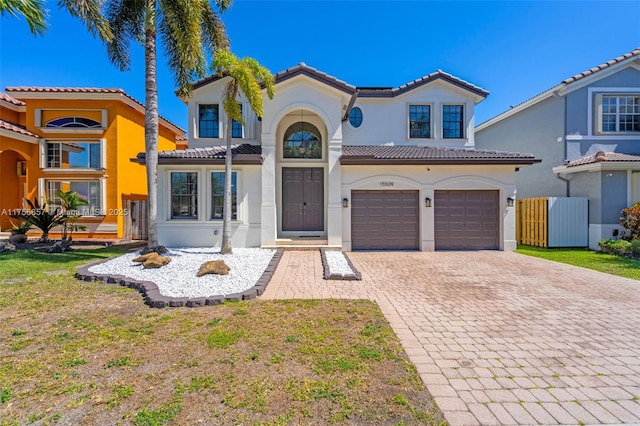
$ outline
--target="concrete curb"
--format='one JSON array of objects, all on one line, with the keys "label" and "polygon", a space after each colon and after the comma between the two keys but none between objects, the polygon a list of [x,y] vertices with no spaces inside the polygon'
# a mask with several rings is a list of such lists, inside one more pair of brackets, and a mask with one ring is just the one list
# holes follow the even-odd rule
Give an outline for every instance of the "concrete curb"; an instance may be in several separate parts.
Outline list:
[{"label": "concrete curb", "polygon": [[143,295],[145,303],[151,307],[155,308],[178,307],[193,307],[217,305],[221,304],[227,301],[237,301],[253,299],[259,296],[264,292],[272,277],[282,257],[284,250],[278,248],[263,273],[254,286],[240,293],[193,298],[164,296],[160,294],[158,287],[154,282],[138,280],[121,275],[111,275],[97,274],[89,271],[90,267],[111,260],[106,259],[93,262],[80,266],[76,272],[75,277],[79,280],[87,282],[99,281],[107,283],[112,283],[135,289]]},{"label": "concrete curb", "polygon": [[343,252],[343,254],[348,264],[354,273],[355,274],[346,274],[346,275],[334,273],[330,273],[329,266],[326,257],[325,253],[326,249],[322,248],[320,250],[323,269],[323,278],[326,280],[362,280],[362,275],[355,267],[352,263],[347,254]]}]

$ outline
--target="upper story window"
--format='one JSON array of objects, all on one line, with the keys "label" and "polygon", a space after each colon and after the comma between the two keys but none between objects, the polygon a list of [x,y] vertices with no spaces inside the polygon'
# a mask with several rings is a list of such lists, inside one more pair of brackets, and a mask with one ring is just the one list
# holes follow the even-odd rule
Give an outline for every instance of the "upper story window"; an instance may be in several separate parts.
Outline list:
[{"label": "upper story window", "polygon": [[82,128],[97,129],[102,128],[102,124],[99,122],[91,119],[80,117],[65,117],[61,118],[55,119],[46,123],[45,128]]},{"label": "upper story window", "polygon": [[601,109],[601,132],[606,133],[640,132],[640,95],[627,96],[621,95],[603,95]]},{"label": "upper story window", "polygon": [[464,137],[464,122],[463,105],[443,105],[442,110],[443,139],[451,138],[460,139]]},{"label": "upper story window", "polygon": [[198,215],[197,197],[198,187],[197,189],[198,172],[171,172],[171,219],[197,219]]},{"label": "upper story window", "polygon": [[[232,138],[242,138],[243,136],[243,128],[242,123],[239,122],[233,119],[232,124]],[[242,114],[242,104],[239,104],[240,111]]]},{"label": "upper story window", "polygon": [[46,155],[47,157],[46,168],[90,169],[102,168],[102,155],[100,142],[47,142],[47,146]]},{"label": "upper story window", "polygon": [[219,108],[218,104],[199,104],[198,119],[198,138],[219,138]]},{"label": "upper story window", "polygon": [[430,105],[409,105],[409,138],[431,138],[431,114]]},{"label": "upper story window", "polygon": [[306,122],[297,122],[289,127],[285,132],[283,146],[283,158],[309,159],[322,159],[322,145],[320,131],[313,124]]},{"label": "upper story window", "polygon": [[[224,200],[225,178],[225,172],[211,172],[211,186],[212,190],[211,205],[212,208],[211,213],[211,220],[222,220],[224,213]],[[231,206],[232,214],[231,219],[236,221],[237,217],[237,173],[232,171],[231,194]]]},{"label": "upper story window", "polygon": [[363,117],[361,109],[358,107],[353,107],[350,112],[349,115],[349,121],[351,125],[355,128],[359,128],[362,123]]}]

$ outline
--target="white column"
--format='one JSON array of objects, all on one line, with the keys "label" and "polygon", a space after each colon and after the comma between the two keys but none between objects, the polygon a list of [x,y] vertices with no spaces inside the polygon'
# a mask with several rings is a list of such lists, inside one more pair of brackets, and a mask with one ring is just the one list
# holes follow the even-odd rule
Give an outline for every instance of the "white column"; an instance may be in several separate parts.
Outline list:
[{"label": "white column", "polygon": [[341,123],[334,132],[329,141],[328,148],[328,200],[327,223],[327,236],[329,245],[342,246],[342,232],[343,226],[342,205],[341,201],[342,195],[342,175],[341,171],[340,160],[342,145],[342,140]]},{"label": "white column", "polygon": [[276,152],[275,135],[268,133],[262,133],[261,137],[263,162],[262,167],[262,177],[261,181],[262,187],[261,218],[261,246],[271,245],[275,245],[277,233],[276,198]]}]

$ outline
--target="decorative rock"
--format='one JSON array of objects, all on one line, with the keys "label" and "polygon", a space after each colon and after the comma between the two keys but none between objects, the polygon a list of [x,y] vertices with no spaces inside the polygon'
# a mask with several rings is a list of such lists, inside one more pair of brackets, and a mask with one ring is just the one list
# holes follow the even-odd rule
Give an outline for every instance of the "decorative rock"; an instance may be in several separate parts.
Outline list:
[{"label": "decorative rock", "polygon": [[171,262],[171,258],[169,257],[157,255],[154,257],[148,259],[142,264],[145,269],[155,268],[159,268]]},{"label": "decorative rock", "polygon": [[16,249],[15,245],[12,244],[7,242],[0,242],[0,252],[9,251],[13,251]]},{"label": "decorative rock", "polygon": [[212,260],[214,261],[209,261],[202,264],[198,271],[196,275],[199,277],[208,274],[228,275],[230,269],[228,265],[227,266],[223,260]]},{"label": "decorative rock", "polygon": [[143,263],[148,259],[154,257],[159,257],[159,254],[155,252],[148,252],[150,253],[143,254],[131,260],[134,262],[139,263]]},{"label": "decorative rock", "polygon": [[141,255],[149,254],[150,253],[154,253],[162,255],[167,253],[170,251],[165,247],[160,245],[158,246],[150,247],[146,247],[141,250]]}]

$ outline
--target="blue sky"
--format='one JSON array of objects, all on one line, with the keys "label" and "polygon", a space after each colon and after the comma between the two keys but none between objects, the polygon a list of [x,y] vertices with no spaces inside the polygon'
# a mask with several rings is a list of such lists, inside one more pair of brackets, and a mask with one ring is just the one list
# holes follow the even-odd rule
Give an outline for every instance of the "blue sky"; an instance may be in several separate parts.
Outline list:
[{"label": "blue sky", "polygon": [[[231,9],[222,15],[235,53],[239,56],[253,56],[274,73],[303,62],[356,86],[398,86],[436,70],[441,69],[488,90],[491,95],[476,107],[476,125],[584,70],[588,69],[640,46],[640,1],[506,1],[496,2],[474,1],[461,2],[429,1],[260,1],[236,0]],[[48,1],[50,27],[43,37],[32,37],[24,20],[5,16],[0,18],[0,87],[23,86],[119,87],[140,101],[144,101],[144,65],[142,47],[136,47],[133,52],[132,71],[119,73],[107,60],[104,47],[87,33],[79,22],[56,8],[55,2]],[[160,114],[186,129],[187,113],[185,105],[174,96],[174,82],[160,54],[158,68]]]}]

